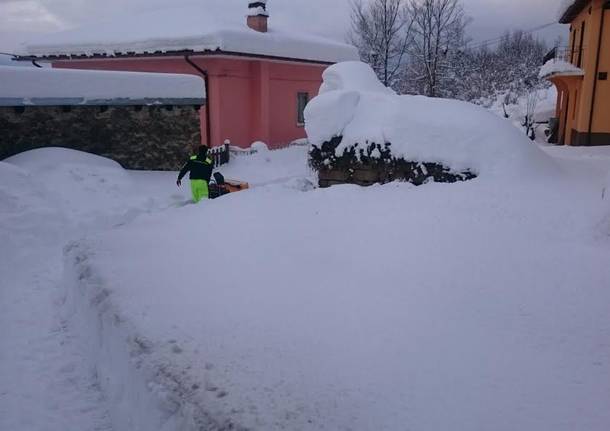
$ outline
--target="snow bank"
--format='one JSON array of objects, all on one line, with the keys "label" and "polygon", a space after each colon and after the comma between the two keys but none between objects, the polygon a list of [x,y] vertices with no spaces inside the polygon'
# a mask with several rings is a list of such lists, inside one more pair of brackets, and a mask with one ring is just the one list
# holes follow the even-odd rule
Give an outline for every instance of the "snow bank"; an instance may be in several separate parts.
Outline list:
[{"label": "snow bank", "polygon": [[437,99],[420,96],[397,96],[379,82],[368,65],[358,62],[350,62],[329,67],[323,74],[324,83],[318,96],[309,103],[305,112],[307,134],[311,144],[318,147],[335,137],[342,137],[342,141],[335,151],[340,156],[345,149],[358,145],[391,143],[392,155],[409,161],[438,163],[457,171],[471,170],[479,174],[495,174],[511,175],[553,170],[547,157],[520,132],[511,125],[483,108],[461,101]]},{"label": "snow bank", "polygon": [[[133,183],[127,172],[116,162],[99,156],[64,148],[42,148],[18,154],[3,160],[8,164],[18,167],[32,175],[33,180],[49,199],[53,201],[55,207],[60,209],[64,217],[83,228],[93,225],[105,226],[120,222],[127,211],[125,207],[125,195],[133,196]],[[141,198],[133,198],[133,204],[140,203],[145,206]]]},{"label": "snow bank", "polygon": [[243,13],[227,14],[233,9],[223,0],[206,0],[204,5],[171,8],[151,11],[135,16],[127,14],[97,26],[89,25],[83,28],[45,36],[26,45],[24,54],[38,56],[61,55],[92,55],[97,54],[113,56],[118,54],[166,52],[192,50],[197,52],[218,50],[232,52],[329,62],[359,59],[356,47],[312,35],[296,34],[293,29],[270,26],[268,33],[261,33],[248,28]]},{"label": "snow bank", "polygon": [[539,78],[546,78],[550,77],[554,75],[575,76],[584,76],[584,71],[577,67],[572,64],[562,60],[552,59],[544,64],[541,68],[539,74]]},{"label": "snow bank", "polygon": [[189,103],[202,104],[205,97],[205,83],[199,76],[161,73],[121,72],[13,67],[0,67],[0,105],[29,104],[48,104],[52,105],[75,104],[91,104],[110,103],[114,104],[131,103],[147,104],[168,101],[172,104]]}]

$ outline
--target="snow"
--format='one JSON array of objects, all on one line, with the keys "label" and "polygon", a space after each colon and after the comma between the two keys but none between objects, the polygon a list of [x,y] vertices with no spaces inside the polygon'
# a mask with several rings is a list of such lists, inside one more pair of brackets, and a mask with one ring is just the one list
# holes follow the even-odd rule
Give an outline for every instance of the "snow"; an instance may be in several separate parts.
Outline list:
[{"label": "snow", "polygon": [[268,12],[262,7],[260,6],[252,8],[250,8],[248,10],[248,16],[269,16]]},{"label": "snow", "polygon": [[377,78],[375,73],[370,66],[365,63],[357,61],[339,63],[326,69],[323,75],[323,82],[321,86],[319,94],[323,94],[335,91],[358,91],[376,93],[388,95],[397,95],[393,90],[383,85]]},{"label": "snow", "polygon": [[553,84],[546,88],[534,89],[527,93],[522,95],[518,95],[514,93],[499,93],[495,99],[489,102],[489,110],[502,119],[510,123],[523,133],[525,134],[525,127],[523,126],[525,117],[531,109],[532,97],[535,98],[535,108],[533,112],[533,120],[536,122],[535,127],[536,142],[541,143],[546,143],[548,139],[544,132],[548,126],[547,123],[549,119],[555,117],[556,112],[557,94],[557,89]]},{"label": "snow", "polygon": [[119,72],[17,67],[0,67],[0,104],[60,104],[133,103],[145,100],[149,103],[160,103],[165,100],[170,100],[172,104],[185,103],[202,103],[205,98],[205,83],[199,76],[161,73]]},{"label": "snow", "polygon": [[522,175],[547,174],[554,169],[548,158],[521,133],[509,124],[485,109],[466,102],[417,96],[399,96],[382,85],[368,65],[356,61],[331,66],[324,73],[320,94],[309,103],[305,111],[306,131],[310,142],[317,147],[334,137],[341,136],[342,140],[336,151],[338,155],[351,146],[372,143],[383,144],[390,143],[393,156],[421,162],[436,162],[458,171],[471,170],[479,174],[510,176]]},{"label": "snow", "polygon": [[539,74],[539,78],[546,78],[550,77],[554,75],[573,76],[584,76],[584,71],[570,63],[562,60],[555,59],[551,59],[544,64],[541,68]]},{"label": "snow", "polygon": [[29,42],[24,48],[24,54],[38,56],[65,55],[114,55],[132,53],[150,53],[192,50],[198,52],[219,50],[231,53],[241,53],[328,62],[334,62],[359,59],[357,50],[352,46],[312,35],[304,34],[295,34],[294,30],[271,24],[268,33],[261,33],[248,28],[243,14],[227,15],[228,8],[224,0],[206,0],[205,5],[199,4],[187,6],[153,10],[136,16],[122,16],[96,26],[90,25],[83,28],[47,35],[40,39]]},{"label": "snow", "polygon": [[370,429],[532,430],[536,429],[606,431],[610,426],[607,392],[610,388],[609,301],[610,205],[600,194],[609,174],[610,148],[542,147],[559,168],[545,175],[502,177],[486,175],[465,183],[412,186],[401,182],[364,188],[349,185],[314,190],[304,145],[236,157],[220,170],[227,177],[251,182],[252,189],[198,205],[188,204],[188,188],[175,189],[175,173],[125,171],[113,161],[64,149],[37,149],[0,162],[0,429],[58,430],[152,430],[239,429],[269,430]]},{"label": "snow", "polygon": [[255,141],[257,142],[252,143],[249,149],[253,152],[268,152],[269,148],[267,144],[263,142],[259,141]]},{"label": "snow", "polygon": [[568,12],[571,7],[575,5],[578,1],[576,0],[560,0],[559,7],[557,11],[557,19],[559,20]]}]

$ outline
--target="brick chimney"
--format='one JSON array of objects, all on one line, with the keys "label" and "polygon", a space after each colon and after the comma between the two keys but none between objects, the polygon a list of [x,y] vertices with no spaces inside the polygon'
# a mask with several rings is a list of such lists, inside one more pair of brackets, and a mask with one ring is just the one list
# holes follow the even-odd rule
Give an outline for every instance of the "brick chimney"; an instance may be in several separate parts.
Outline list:
[{"label": "brick chimney", "polygon": [[264,33],[268,32],[268,19],[269,15],[266,9],[267,0],[260,0],[256,1],[249,1],[249,9],[247,19],[247,23],[248,27],[256,31]]}]

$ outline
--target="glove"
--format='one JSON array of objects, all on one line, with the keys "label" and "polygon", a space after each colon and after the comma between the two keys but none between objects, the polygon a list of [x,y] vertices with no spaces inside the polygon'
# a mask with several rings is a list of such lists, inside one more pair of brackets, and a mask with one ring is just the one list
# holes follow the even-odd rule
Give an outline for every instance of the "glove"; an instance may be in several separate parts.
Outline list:
[{"label": "glove", "polygon": [[181,185],[181,181],[179,178],[176,183],[179,188]]}]

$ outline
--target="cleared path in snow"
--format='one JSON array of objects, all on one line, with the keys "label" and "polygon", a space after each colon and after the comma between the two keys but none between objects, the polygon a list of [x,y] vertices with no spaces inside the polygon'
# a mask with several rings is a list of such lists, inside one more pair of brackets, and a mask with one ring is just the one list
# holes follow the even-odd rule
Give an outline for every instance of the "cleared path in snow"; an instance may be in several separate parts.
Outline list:
[{"label": "cleared path in snow", "polygon": [[94,369],[81,349],[82,342],[61,314],[61,304],[64,298],[62,253],[64,244],[75,231],[73,222],[61,208],[62,200],[45,186],[44,170],[32,176],[27,170],[0,161],[0,430],[5,431],[104,431],[112,429],[109,413],[102,394],[98,387]]},{"label": "cleared path in snow", "polygon": [[17,254],[2,260],[2,284],[0,298],[0,430],[39,431],[63,431],[67,430],[94,431],[112,429],[107,409],[92,370],[80,349],[80,340],[74,336],[68,325],[59,315],[60,284],[62,272],[61,247],[45,246],[40,248],[28,246],[25,254],[13,249]]},{"label": "cleared path in snow", "polygon": [[[106,399],[100,388],[93,362],[84,348],[85,343],[71,319],[64,315],[65,287],[63,283],[63,248],[70,241],[87,234],[129,223],[143,213],[169,210],[183,205],[189,198],[188,187],[176,190],[174,173],[125,172],[113,162],[92,156],[61,149],[45,149],[19,155],[0,164],[0,431],[106,431],[112,429],[112,401]],[[304,161],[306,149],[298,148],[277,153],[273,158],[263,155],[238,158],[221,170],[229,177],[234,176],[258,183],[274,182],[279,177],[295,177],[295,161]],[[306,164],[302,163],[302,175],[307,173]]]}]

